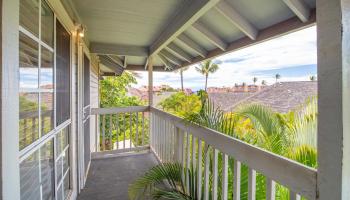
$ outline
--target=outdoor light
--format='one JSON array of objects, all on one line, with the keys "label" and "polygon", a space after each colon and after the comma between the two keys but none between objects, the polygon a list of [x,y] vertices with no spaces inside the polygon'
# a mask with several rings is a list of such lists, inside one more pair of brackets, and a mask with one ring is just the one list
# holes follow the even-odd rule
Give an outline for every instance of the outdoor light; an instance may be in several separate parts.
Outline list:
[{"label": "outdoor light", "polygon": [[79,37],[83,38],[85,35],[85,28],[82,26],[84,25],[80,25],[78,29],[78,33]]}]

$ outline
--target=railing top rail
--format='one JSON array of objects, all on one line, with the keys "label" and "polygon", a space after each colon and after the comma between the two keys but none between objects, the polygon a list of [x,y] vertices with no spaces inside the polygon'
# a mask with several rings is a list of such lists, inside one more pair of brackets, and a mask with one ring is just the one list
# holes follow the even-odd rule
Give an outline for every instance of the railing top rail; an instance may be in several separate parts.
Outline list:
[{"label": "railing top rail", "polygon": [[119,107],[101,108],[92,108],[91,110],[91,114],[94,115],[105,114],[109,114],[126,113],[145,112],[149,111],[149,106],[130,106],[128,107]]},{"label": "railing top rail", "polygon": [[203,127],[186,121],[183,119],[153,107],[151,107],[150,112],[162,117],[164,119],[171,121],[175,126],[184,131],[190,133],[203,140],[208,144],[226,154],[233,157],[243,163],[273,180],[287,187],[292,191],[296,192],[301,195],[311,199],[316,199],[316,176],[317,172],[316,169],[311,168],[281,156],[267,151],[229,136],[208,128]]}]

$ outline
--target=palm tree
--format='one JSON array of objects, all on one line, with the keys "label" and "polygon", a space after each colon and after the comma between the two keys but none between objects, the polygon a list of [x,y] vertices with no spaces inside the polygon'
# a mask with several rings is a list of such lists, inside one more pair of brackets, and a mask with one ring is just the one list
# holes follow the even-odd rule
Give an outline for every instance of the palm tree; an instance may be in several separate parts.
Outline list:
[{"label": "palm tree", "polygon": [[316,76],[310,76],[310,81],[316,81],[317,80]]},{"label": "palm tree", "polygon": [[254,85],[256,85],[256,83],[258,80],[258,78],[256,77],[253,78]]},{"label": "palm tree", "polygon": [[184,91],[183,75],[183,72],[189,69],[189,67],[184,67],[180,68],[174,71],[176,73],[180,72],[178,73],[180,73],[181,81],[181,90]]},{"label": "palm tree", "polygon": [[275,76],[276,82],[277,84],[278,80],[279,78],[280,80],[281,76],[281,75],[277,73]]},{"label": "palm tree", "polygon": [[211,61],[213,60],[208,60],[200,64],[200,67],[196,67],[196,70],[200,73],[205,76],[205,91],[207,91],[207,87],[208,77],[210,73],[214,73],[219,69],[219,65],[213,62]]}]

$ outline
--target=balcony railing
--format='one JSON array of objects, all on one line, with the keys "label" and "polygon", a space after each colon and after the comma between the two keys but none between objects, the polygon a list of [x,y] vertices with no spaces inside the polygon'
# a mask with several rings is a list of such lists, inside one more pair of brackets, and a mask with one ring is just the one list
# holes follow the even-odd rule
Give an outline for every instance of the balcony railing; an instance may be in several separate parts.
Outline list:
[{"label": "balcony railing", "polygon": [[[171,162],[177,162],[181,163],[188,168],[192,167],[196,169],[197,176],[197,187],[198,197],[205,199],[215,199],[219,196],[223,199],[227,199],[228,195],[233,195],[233,200],[239,200],[241,196],[241,182],[248,182],[248,199],[251,200],[255,199],[257,180],[257,176],[263,176],[265,180],[265,192],[267,200],[271,200],[275,199],[277,184],[286,188],[289,192],[289,196],[290,200],[299,199],[302,197],[309,199],[316,199],[316,170],[303,165],[291,160],[269,152],[224,134],[189,122],[181,118],[152,107],[129,107],[125,108],[113,108],[93,109],[92,113],[100,116],[101,149],[105,150],[109,153],[113,153],[144,150],[149,148],[156,156],[160,163]],[[113,133],[118,133],[122,147],[117,145],[106,147],[111,144],[107,140],[112,141]],[[129,119],[128,133],[131,134],[133,139],[128,140],[125,128]],[[242,176],[243,168],[248,171],[248,176]],[[233,194],[229,194],[229,185],[233,185]],[[184,173],[183,178],[188,183],[190,178]],[[125,145],[126,141],[131,142],[129,147]],[[144,127],[149,124],[149,129]],[[212,198],[208,198],[210,194]],[[229,167],[231,171],[229,174]]]},{"label": "balcony railing", "polygon": [[[91,114],[96,115],[96,123],[99,128],[97,132],[99,135],[98,139],[100,139],[98,146],[99,146],[99,152],[104,152],[100,154],[104,155],[107,153],[119,153],[137,151],[149,149],[149,106],[131,106],[133,107],[109,108],[94,108],[91,110]],[[95,156],[99,156],[98,152]]]}]

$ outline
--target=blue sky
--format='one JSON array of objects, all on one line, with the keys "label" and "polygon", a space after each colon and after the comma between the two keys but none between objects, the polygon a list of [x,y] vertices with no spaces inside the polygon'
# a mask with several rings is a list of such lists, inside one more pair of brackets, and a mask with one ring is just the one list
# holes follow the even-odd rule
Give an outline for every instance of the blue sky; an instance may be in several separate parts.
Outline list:
[{"label": "blue sky", "polygon": [[[209,74],[208,87],[214,86],[218,87],[227,86],[232,86],[236,83],[241,84],[245,82],[252,85],[254,76],[258,78],[258,83],[265,79],[269,85],[274,83],[274,75],[278,72],[281,76],[280,81],[308,81],[310,76],[317,74],[316,28],[317,27],[312,27],[296,32],[246,48],[215,58],[221,61],[220,68],[215,74]],[[191,66],[190,69],[184,72],[184,86],[196,90],[204,87],[205,78],[195,70],[195,66]],[[176,73],[164,72],[154,72],[154,85],[166,84],[176,88],[180,88],[180,75]],[[143,85],[147,85],[147,72],[142,72],[136,87]]]}]

